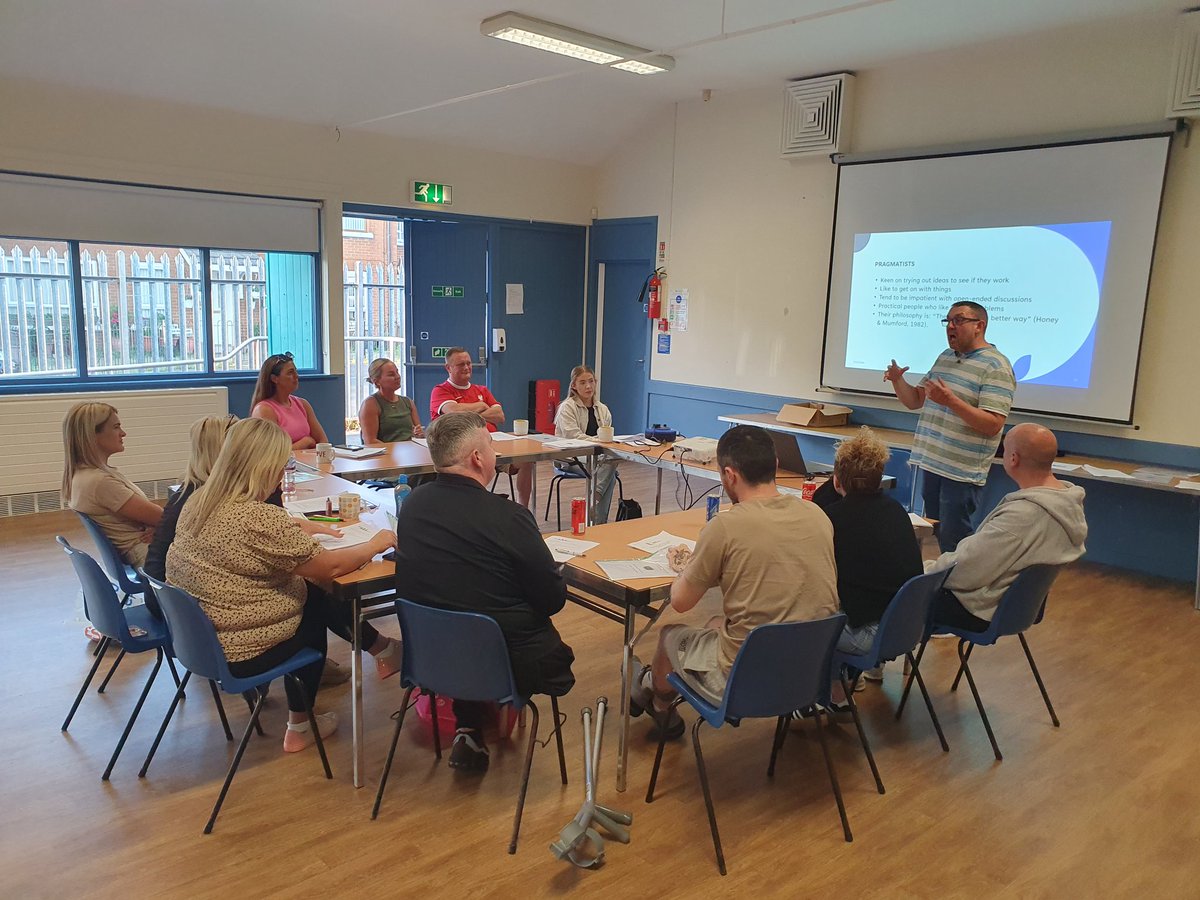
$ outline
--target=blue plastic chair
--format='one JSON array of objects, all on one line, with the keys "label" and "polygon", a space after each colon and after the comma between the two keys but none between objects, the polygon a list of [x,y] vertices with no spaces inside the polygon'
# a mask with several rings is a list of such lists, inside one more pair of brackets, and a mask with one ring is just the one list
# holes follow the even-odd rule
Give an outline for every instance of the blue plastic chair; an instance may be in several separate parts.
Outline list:
[{"label": "blue plastic chair", "polygon": [[[590,493],[591,489],[591,476],[585,466],[576,457],[563,463],[562,467],[556,462],[554,475],[547,490],[547,502],[543,521],[548,521],[550,505],[553,498],[556,510],[557,530],[562,530],[561,513],[561,483],[563,479],[586,479],[588,483],[585,492]],[[619,489],[621,485],[619,473],[615,473],[614,477]]]},{"label": "blue plastic chair", "polygon": [[[63,732],[67,730],[110,645],[117,644],[121,649],[118,662],[128,653],[156,652],[156,661],[102,776],[102,780],[107,781],[155,680],[165,655],[174,674],[168,630],[163,623],[151,615],[144,605],[122,606],[113,585],[95,560],[86,552],[76,549],[62,535],[54,538],[68,555],[82,586],[86,616],[103,637],[103,645],[81,687],[61,728]],[[102,693],[112,675],[111,670],[99,689]],[[130,631],[132,627],[144,633],[136,636]]]},{"label": "blue plastic chair", "polygon": [[[294,671],[321,660],[323,655],[315,649],[301,650],[283,663],[259,675],[242,678],[232,676],[214,626],[194,597],[180,589],[147,576],[147,580],[155,592],[167,622],[176,656],[187,670],[166,714],[139,774],[144,777],[192,674],[215,681],[226,693],[239,694],[255,690],[257,699],[204,831],[205,835],[211,832],[246,748],[251,734],[258,722],[269,684],[278,677],[291,678],[304,691]],[[326,778],[331,780],[332,774],[310,701],[306,696],[306,711]]]},{"label": "blue plastic chair", "polygon": [[97,522],[86,514],[76,511],[89,535],[95,544],[102,564],[109,578],[122,595],[122,603],[128,603],[133,596],[145,594],[146,585],[135,568],[124,561],[115,547]]},{"label": "blue plastic chair", "polygon": [[[857,654],[834,650],[833,661],[834,670],[841,680],[860,738],[880,794],[885,791],[854,700],[854,692],[863,671],[874,668],[887,661],[902,657],[908,662],[910,668],[909,683],[916,679],[943,751],[949,752],[949,747],[912,651],[925,639],[933,602],[949,573],[943,571],[913,577],[904,584],[886,607],[873,643],[867,653]],[[844,666],[854,672],[852,679],[847,683]]]},{"label": "blue plastic chair", "polygon": [[[726,724],[738,726],[743,718],[778,718],[767,775],[773,777],[777,755],[783,744],[793,710],[811,709],[847,843],[853,840],[837,778],[824,733],[822,701],[828,700],[832,654],[847,617],[842,613],[820,620],[761,625],[751,631],[742,645],[730,671],[721,704],[715,707],[673,671],[667,680],[679,694],[672,704],[671,709],[686,701],[700,714],[692,728],[692,739],[719,870],[723,876],[727,872],[699,736],[700,726],[706,722],[716,730]],[[645,802],[652,802],[666,740],[666,730],[662,730]]]},{"label": "blue plastic chair", "polygon": [[[959,668],[950,691],[956,691],[961,678],[965,674],[997,761],[1003,758],[969,666],[969,658],[975,646],[992,646],[1003,636],[1017,635],[1054,726],[1059,728],[1060,724],[1023,632],[1042,620],[1049,592],[1061,568],[1054,565],[1040,564],[1031,566],[1021,571],[1002,597],[988,629],[983,632],[975,632],[932,621],[930,634],[951,634],[958,637]],[[911,683],[906,687],[897,715],[902,713]],[[918,665],[928,642],[927,636],[917,656]]]},{"label": "blue plastic chair", "polygon": [[[377,818],[412,692],[418,688],[430,698],[431,708],[436,709],[437,694],[460,700],[508,704],[518,713],[527,706],[532,712],[532,722],[526,749],[518,800],[508,852],[515,854],[539,723],[538,709],[529,697],[518,694],[503,633],[494,619],[481,613],[440,610],[397,597],[395,604],[404,646],[400,676],[404,691],[385,765],[372,812],[372,819]],[[562,784],[568,784],[557,698],[551,695],[552,708]],[[441,759],[439,729],[434,721],[433,730],[436,758]]]}]

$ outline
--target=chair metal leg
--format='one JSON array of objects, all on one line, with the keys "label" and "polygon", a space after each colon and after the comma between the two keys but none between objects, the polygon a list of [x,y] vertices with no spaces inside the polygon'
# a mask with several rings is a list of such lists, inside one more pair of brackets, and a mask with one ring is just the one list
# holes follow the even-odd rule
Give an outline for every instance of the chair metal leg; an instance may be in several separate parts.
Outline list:
[{"label": "chair metal leg", "polygon": [[698,717],[692,729],[692,740],[697,763],[697,769],[706,806],[719,872],[723,876],[727,874],[724,856],[720,840],[717,822],[699,736],[699,729],[704,721],[703,717]]},{"label": "chair metal leg", "polygon": [[[660,737],[645,800],[648,804],[654,801],[653,795],[667,738],[665,728],[659,728]],[[671,703],[666,719],[670,721],[670,713],[678,707],[682,701],[682,696],[677,696]]]},{"label": "chair metal leg", "polygon": [[190,671],[186,670],[180,686],[176,691],[142,766],[138,774],[138,778],[145,778],[148,768],[156,752],[186,687],[191,675]]},{"label": "chair metal leg", "polygon": [[783,745],[785,739],[788,726],[788,717],[780,716],[777,721],[775,733],[773,739],[771,754],[767,772],[767,777],[773,777],[774,773],[777,756]]},{"label": "chair metal leg", "polygon": [[[232,741],[233,737],[225,711],[217,683],[213,680],[209,678],[209,683],[212,694],[222,725],[227,741]],[[185,672],[185,679],[189,673]]]},{"label": "chair metal leg", "polygon": [[[372,810],[371,819],[375,820],[378,815],[387,781],[393,761],[399,737],[409,705],[410,697],[414,688],[410,687],[404,691],[400,708],[396,715],[396,723],[376,797]],[[436,731],[437,724],[435,720],[434,726]]]},{"label": "chair metal leg", "polygon": [[833,792],[836,800],[846,842],[852,842],[853,839],[832,758],[829,750],[822,723],[823,713],[820,709],[816,709],[814,717],[819,740],[826,764]]},{"label": "chair metal leg", "polygon": [[440,761],[442,756],[440,733],[440,726],[437,708],[437,698],[435,693],[431,692],[426,692],[430,702],[431,718],[433,729],[433,739],[436,759]]},{"label": "chair metal leg", "polygon": [[97,693],[103,693],[121,662],[127,654],[123,647],[98,689]]},{"label": "chair metal leg", "polygon": [[179,687],[180,683],[180,678],[176,669],[173,658],[168,656],[166,659],[167,663],[176,687]]},{"label": "chair metal leg", "polygon": [[531,710],[532,721],[527,745],[522,777],[511,838],[507,851],[511,855],[516,853],[520,827],[531,771],[532,760],[536,741],[539,719],[538,709],[533,702],[529,701],[527,705]]},{"label": "chair metal leg", "polygon": [[96,643],[96,647],[91,650],[94,657],[102,655],[109,642],[107,637],[102,636]]},{"label": "chair metal leg", "polygon": [[100,652],[95,656],[95,660],[78,693],[67,716],[63,722],[60,731],[66,732],[81,702],[103,659],[108,646],[109,638],[102,638],[99,644]]},{"label": "chair metal leg", "polygon": [[568,784],[568,778],[565,760],[565,755],[562,737],[562,727],[565,722],[565,717],[560,716],[557,697],[551,696],[552,713],[554,722],[554,732],[556,740],[560,770],[561,781],[564,786]]},{"label": "chair metal leg", "polygon": [[919,665],[913,658],[910,651],[906,656],[912,674],[909,678],[915,678],[922,695],[942,748],[944,752],[949,752],[949,747],[944,734],[930,696],[919,670]]},{"label": "chair metal leg", "polygon": [[[284,678],[290,678],[303,696],[305,701],[308,721],[315,739],[315,743],[322,763],[326,778],[332,779],[332,775],[324,745],[324,741],[319,729],[315,716],[312,699],[308,696],[299,677],[293,673],[288,673]],[[260,687],[261,697],[265,701],[267,691]]]},{"label": "chair metal leg", "polygon": [[[963,673],[963,665],[961,662],[951,687],[949,691],[955,692],[959,686]],[[966,653],[966,659],[968,660],[976,644],[971,643],[968,646]]]},{"label": "chair metal leg", "polygon": [[547,490],[547,499],[544,517],[544,521],[548,521],[549,511],[553,492],[559,481],[559,477],[555,476],[552,480]]},{"label": "chair metal leg", "polygon": [[[249,690],[241,694],[252,714],[257,703],[261,700],[265,700],[266,693],[259,691]],[[260,737],[266,736],[261,724],[255,719],[255,730]]]},{"label": "chair metal leg", "polygon": [[985,729],[994,752],[995,759],[999,762],[1003,759],[976,685],[968,663],[969,650],[964,653],[965,640],[959,640],[958,651],[962,668],[982,719]]},{"label": "chair metal leg", "polygon": [[[899,721],[906,705],[914,678],[911,672],[905,682],[905,686],[894,718]],[[922,641],[912,666],[914,670],[918,668],[928,645],[928,637]],[[907,656],[911,656],[911,652]]]},{"label": "chair metal leg", "polygon": [[1060,727],[1060,722],[1053,707],[1042,679],[1034,661],[1032,654],[1024,634],[1019,632],[1018,637],[1030,666],[1053,724],[1056,727]]},{"label": "chair metal leg", "polygon": [[861,672],[854,677],[852,682],[848,684],[843,674],[840,680],[865,754],[875,781],[879,795],[885,794],[885,790],[874,756],[864,729],[861,720],[854,698],[854,691],[861,676]]},{"label": "chair metal leg", "polygon": [[106,768],[102,775],[102,781],[108,781],[112,770],[120,755],[128,737],[149,693],[163,661],[164,655],[161,648],[156,648],[156,661],[141,693],[137,702],[134,707]]},{"label": "chair metal leg", "polygon": [[230,766],[218,797],[203,832],[205,834],[211,833],[220,810],[227,795],[230,786],[248,744],[254,725],[257,721],[266,697],[266,693],[259,693],[258,698],[242,736]]}]

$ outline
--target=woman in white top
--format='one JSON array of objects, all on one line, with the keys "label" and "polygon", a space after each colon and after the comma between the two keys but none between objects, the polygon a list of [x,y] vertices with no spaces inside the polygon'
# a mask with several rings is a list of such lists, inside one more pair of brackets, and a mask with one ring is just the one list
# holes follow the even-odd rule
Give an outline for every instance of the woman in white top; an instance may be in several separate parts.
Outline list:
[{"label": "woman in white top", "polygon": [[64,466],[62,498],[71,508],[94,519],[126,562],[136,566],[144,565],[149,544],[163,512],[162,508],[149,500],[141,489],[108,463],[112,456],[123,451],[126,432],[122,429],[117,410],[109,404],[100,402],[81,402],[71,408],[63,422]]},{"label": "woman in white top", "polygon": [[[575,366],[571,373],[568,396],[559,406],[555,420],[555,436],[571,439],[596,437],[599,427],[612,425],[612,416],[607,406],[598,400],[596,379],[592,369],[585,365]],[[597,457],[592,479],[595,512],[592,524],[605,524],[608,519],[617,467],[617,460],[605,457]],[[568,463],[555,462],[556,468],[562,471],[583,471],[579,462]]]}]

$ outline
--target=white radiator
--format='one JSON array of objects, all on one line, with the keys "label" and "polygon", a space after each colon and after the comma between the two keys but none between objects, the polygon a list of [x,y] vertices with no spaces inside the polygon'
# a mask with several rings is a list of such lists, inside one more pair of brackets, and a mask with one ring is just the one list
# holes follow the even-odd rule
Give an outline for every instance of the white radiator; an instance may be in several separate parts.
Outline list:
[{"label": "white radiator", "polygon": [[226,387],[50,394],[0,397],[0,518],[63,508],[59,495],[64,463],[62,423],[69,408],[77,402],[88,400],[110,403],[117,408],[126,436],[126,450],[112,458],[113,465],[143,489],[150,498],[165,498],[167,486],[178,482],[184,474],[190,453],[189,430],[193,421],[206,415],[225,415],[228,411],[228,395]]}]

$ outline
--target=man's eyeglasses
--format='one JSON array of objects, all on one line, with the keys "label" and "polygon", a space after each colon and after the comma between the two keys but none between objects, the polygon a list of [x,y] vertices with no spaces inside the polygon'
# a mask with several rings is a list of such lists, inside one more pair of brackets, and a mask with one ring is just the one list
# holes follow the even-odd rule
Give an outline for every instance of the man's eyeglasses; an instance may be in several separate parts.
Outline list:
[{"label": "man's eyeglasses", "polygon": [[285,353],[275,354],[268,358],[267,362],[272,363],[271,374],[277,374],[285,363],[293,361],[294,357],[292,352],[283,352]]},{"label": "man's eyeglasses", "polygon": [[983,319],[963,316],[958,316],[943,318],[940,320],[943,325],[953,325],[957,327],[961,326],[966,323],[979,322]]}]

